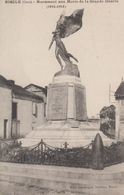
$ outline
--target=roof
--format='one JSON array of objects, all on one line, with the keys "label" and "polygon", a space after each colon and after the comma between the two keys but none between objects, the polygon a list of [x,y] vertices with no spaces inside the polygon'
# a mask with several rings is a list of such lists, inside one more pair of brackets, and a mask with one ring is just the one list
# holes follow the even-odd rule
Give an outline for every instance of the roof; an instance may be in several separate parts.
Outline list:
[{"label": "roof", "polygon": [[23,97],[33,100],[38,100],[43,101],[43,98],[39,96],[27,91],[22,87],[18,85],[14,85],[12,89],[14,94],[17,96]]},{"label": "roof", "polygon": [[0,86],[7,88],[11,88],[9,84],[7,79],[5,79],[1,74],[0,76]]},{"label": "roof", "polygon": [[20,86],[15,84],[14,81],[10,80],[8,80],[4,77],[1,75],[0,76],[0,86],[11,89],[14,95],[18,97],[24,98],[32,100],[36,100],[43,101],[43,98],[28,91],[24,88]]},{"label": "roof", "polygon": [[124,99],[124,81],[122,81],[117,89],[115,93],[115,98],[118,99]]},{"label": "roof", "polygon": [[24,88],[27,89],[33,86],[40,90],[41,91],[43,91],[45,95],[46,93],[47,95],[47,88],[45,86],[45,88],[32,83],[28,85]]}]

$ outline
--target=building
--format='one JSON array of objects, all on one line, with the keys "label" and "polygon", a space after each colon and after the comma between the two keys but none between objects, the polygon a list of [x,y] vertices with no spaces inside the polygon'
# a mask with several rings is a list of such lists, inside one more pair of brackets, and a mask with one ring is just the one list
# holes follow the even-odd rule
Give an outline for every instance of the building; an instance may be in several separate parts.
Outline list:
[{"label": "building", "polygon": [[122,81],[117,89],[115,93],[116,105],[116,138],[121,141],[124,140],[124,82],[122,79]]},{"label": "building", "polygon": [[11,134],[12,118],[12,95],[10,85],[9,87],[8,83],[4,77],[0,76],[0,138],[9,138]]},{"label": "building", "polygon": [[[47,87],[44,88],[40,86],[34,84],[30,84],[26,86],[25,89],[26,90],[42,98],[43,99],[42,110],[42,115],[45,117],[42,117],[42,122],[45,122],[46,118],[46,111],[47,97]],[[35,118],[34,119],[35,121]],[[35,124],[34,125],[35,127]]]},{"label": "building", "polygon": [[45,88],[34,84],[30,84],[26,86],[25,89],[30,92],[34,93],[34,94],[39,96],[43,98],[43,99],[46,104],[47,98],[47,87],[45,87]]},{"label": "building", "polygon": [[2,76],[0,74],[0,109],[1,107],[0,114],[0,138],[8,139],[14,137],[19,138],[17,137],[22,137],[29,133],[31,130],[37,126],[41,125],[44,120],[44,101],[43,97],[39,96],[28,91],[24,88],[20,86],[15,84],[16,83],[12,80],[8,80]]}]

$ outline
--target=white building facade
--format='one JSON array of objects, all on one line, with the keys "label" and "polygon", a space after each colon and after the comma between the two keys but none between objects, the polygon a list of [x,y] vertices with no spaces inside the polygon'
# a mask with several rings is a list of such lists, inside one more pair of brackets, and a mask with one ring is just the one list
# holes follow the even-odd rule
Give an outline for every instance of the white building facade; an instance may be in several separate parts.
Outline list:
[{"label": "white building facade", "polygon": [[120,85],[116,91],[115,93],[116,105],[116,132],[115,130],[116,135],[116,139],[119,141],[123,141],[124,139],[124,82],[123,80],[120,84]]},{"label": "white building facade", "polygon": [[15,85],[14,81],[11,81],[6,79],[2,76],[0,76],[0,138],[5,139],[18,138],[23,137],[27,134],[33,129],[42,124],[45,119],[44,118],[44,101],[42,97],[34,94],[21,87],[22,86]]}]

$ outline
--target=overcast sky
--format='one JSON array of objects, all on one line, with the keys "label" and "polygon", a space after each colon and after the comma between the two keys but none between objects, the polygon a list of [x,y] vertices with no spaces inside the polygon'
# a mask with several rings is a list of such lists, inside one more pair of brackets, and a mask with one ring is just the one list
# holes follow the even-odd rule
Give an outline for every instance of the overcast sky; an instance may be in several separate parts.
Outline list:
[{"label": "overcast sky", "polygon": [[[86,87],[88,116],[96,115],[103,106],[109,104],[109,83],[114,91],[117,88],[121,81],[122,76],[124,76],[124,1],[120,0],[120,3],[108,4],[79,4],[68,5],[65,11],[66,15],[70,15],[75,9],[84,8],[85,10],[83,20],[83,28],[79,31],[71,36],[63,40],[68,51],[78,58],[79,61],[78,66],[80,71],[82,83]],[[63,11],[63,9],[47,9],[40,4],[31,5],[33,4],[11,5],[0,3],[0,74],[6,77],[6,78],[15,80],[17,84],[25,86],[31,83],[43,86],[48,85],[52,80],[54,73],[60,70],[60,67],[55,58],[54,54],[55,44],[49,52],[48,47],[52,37],[51,33],[55,28],[56,22]]]}]

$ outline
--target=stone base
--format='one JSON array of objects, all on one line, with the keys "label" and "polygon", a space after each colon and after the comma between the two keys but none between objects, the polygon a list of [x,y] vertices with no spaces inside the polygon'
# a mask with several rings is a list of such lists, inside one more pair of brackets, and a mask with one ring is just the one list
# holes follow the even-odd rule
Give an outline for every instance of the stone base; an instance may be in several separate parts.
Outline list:
[{"label": "stone base", "polygon": [[83,121],[87,120],[86,98],[86,92],[85,88],[82,84],[80,78],[74,76],[64,75],[59,75],[61,76],[54,77],[52,84],[51,83],[48,87],[48,97],[47,106],[47,119],[48,121],[65,120],[71,119],[81,121]]},{"label": "stone base", "polygon": [[69,121],[54,121],[48,122],[40,127],[31,131],[25,138],[19,140],[22,142],[22,146],[25,147],[32,146],[38,144],[42,138],[44,142],[49,145],[54,147],[63,148],[66,141],[68,144],[68,148],[79,147],[85,146],[89,144],[94,140],[97,133],[98,133],[101,135],[103,142],[104,145],[110,145],[114,140],[107,138],[99,129],[99,123],[87,122],[80,122],[72,120],[67,120]]},{"label": "stone base", "polygon": [[53,76],[67,75],[73,76],[80,77],[80,72],[79,74],[78,66],[74,64],[70,64],[72,63],[68,64],[70,63],[66,64],[65,68],[62,70],[54,74],[56,75]]}]

